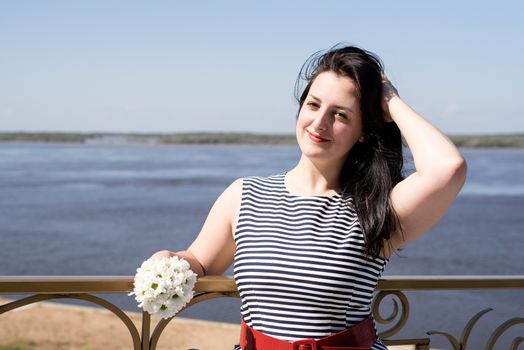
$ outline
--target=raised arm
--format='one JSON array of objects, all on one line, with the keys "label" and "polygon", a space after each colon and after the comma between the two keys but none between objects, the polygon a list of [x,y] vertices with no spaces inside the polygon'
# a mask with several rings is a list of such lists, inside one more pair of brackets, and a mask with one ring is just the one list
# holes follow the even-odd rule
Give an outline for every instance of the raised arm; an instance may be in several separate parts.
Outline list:
[{"label": "raised arm", "polygon": [[403,232],[395,232],[391,237],[392,248],[397,249],[402,245],[419,237],[440,219],[448,209],[464,184],[466,176],[466,165],[465,161],[450,139],[406,104],[398,95],[386,77],[384,82],[385,100],[385,109],[389,116],[398,126],[413,156],[416,171],[394,187],[391,193],[392,204],[397,213]]},{"label": "raised arm", "polygon": [[223,274],[232,262],[234,254],[236,249],[233,234],[238,217],[240,205],[242,186],[242,180],[240,179],[234,182],[221,194],[212,207],[204,224],[198,236],[186,251],[172,252],[165,250],[157,252],[150,258],[169,257],[175,255],[185,259],[190,263],[192,270],[200,276],[211,275],[218,275]]}]

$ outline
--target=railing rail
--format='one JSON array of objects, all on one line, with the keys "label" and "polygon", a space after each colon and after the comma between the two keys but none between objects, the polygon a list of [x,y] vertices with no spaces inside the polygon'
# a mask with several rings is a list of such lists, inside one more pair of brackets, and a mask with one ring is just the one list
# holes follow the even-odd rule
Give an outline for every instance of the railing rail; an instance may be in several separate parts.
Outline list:
[{"label": "railing rail", "polygon": [[[133,290],[133,276],[0,276],[0,294],[32,294],[77,293],[125,293]],[[377,291],[391,291],[396,290],[411,291],[434,290],[474,290],[497,289],[524,289],[524,275],[493,276],[487,275],[463,275],[447,276],[439,275],[411,276],[385,276],[378,282]],[[232,278],[224,276],[208,276],[199,279],[195,287],[195,292],[236,292],[236,287]]]},{"label": "railing rail", "polygon": [[[163,331],[171,319],[160,321],[150,335],[150,315],[144,311],[142,318],[142,329],[140,333],[126,314],[119,308],[107,301],[91,294],[126,293],[133,290],[133,276],[0,276],[0,295],[32,295],[0,306],[0,315],[25,305],[46,300],[65,298],[82,300],[100,305],[119,317],[129,330],[135,350],[154,350]],[[385,276],[378,283],[376,296],[373,303],[373,313],[377,322],[383,324],[393,324],[391,328],[379,334],[388,345],[411,344],[417,349],[429,349],[429,338],[411,339],[390,339],[404,327],[409,316],[409,301],[402,291],[455,290],[497,290],[524,289],[524,275],[502,276],[434,276]],[[219,297],[239,297],[233,278],[222,276],[208,276],[198,280],[195,289],[195,296],[188,307],[202,301]],[[467,324],[460,340],[445,332],[428,332],[429,335],[445,335],[455,350],[466,350],[469,335],[477,320],[492,309],[484,309],[475,315]],[[487,350],[493,349],[497,341],[507,329],[517,324],[524,324],[524,317],[515,317],[505,322],[496,329],[490,337],[486,346]],[[391,315],[384,317],[379,313],[380,305],[386,296],[393,297],[394,309]],[[517,349],[524,341],[524,337],[519,336],[512,341],[511,349]],[[396,299],[400,300],[400,306]]]}]

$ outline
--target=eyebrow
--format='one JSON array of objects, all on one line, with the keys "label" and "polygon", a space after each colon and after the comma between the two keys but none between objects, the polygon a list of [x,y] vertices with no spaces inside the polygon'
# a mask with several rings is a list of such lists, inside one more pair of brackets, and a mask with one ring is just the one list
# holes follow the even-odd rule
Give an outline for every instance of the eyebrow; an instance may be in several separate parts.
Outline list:
[{"label": "eyebrow", "polygon": [[[340,105],[335,105],[334,107],[338,109],[347,110],[345,111],[353,112],[353,110],[352,108]],[[321,99],[311,94],[308,94],[308,96],[320,102],[321,102]]]}]

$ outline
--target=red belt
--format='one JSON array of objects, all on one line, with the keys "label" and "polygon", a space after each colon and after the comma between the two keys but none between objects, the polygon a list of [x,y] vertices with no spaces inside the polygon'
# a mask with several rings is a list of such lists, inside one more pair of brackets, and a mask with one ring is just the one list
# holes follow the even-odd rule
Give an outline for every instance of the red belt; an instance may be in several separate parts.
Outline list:
[{"label": "red belt", "polygon": [[355,326],[329,336],[317,340],[311,339],[303,339],[292,342],[275,338],[258,331],[247,325],[242,320],[241,325],[241,330],[240,345],[242,350],[370,350],[373,345],[376,341],[376,335],[370,315]]}]

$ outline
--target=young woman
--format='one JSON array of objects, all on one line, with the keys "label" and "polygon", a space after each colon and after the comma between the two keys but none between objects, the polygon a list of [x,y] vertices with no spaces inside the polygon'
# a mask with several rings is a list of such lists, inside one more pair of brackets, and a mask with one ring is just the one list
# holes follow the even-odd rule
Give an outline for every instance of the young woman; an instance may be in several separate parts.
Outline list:
[{"label": "young woman", "polygon": [[[381,62],[374,54],[356,47],[338,47],[311,57],[301,70],[301,77],[306,79],[306,85],[299,97],[300,106],[296,126],[296,136],[302,154],[296,166],[285,173],[268,177],[250,177],[236,180],[217,199],[198,237],[186,251],[176,253],[165,251],[156,252],[153,257],[178,255],[188,260],[198,276],[222,274],[234,260],[235,279],[241,298],[242,332],[241,349],[262,350],[289,349],[313,349],[313,338],[317,347],[328,346],[332,349],[357,347],[375,349],[387,349],[377,335],[370,308],[374,289],[390,256],[401,246],[419,237],[442,217],[462,187],[466,174],[466,163],[451,141],[404,102],[384,74]],[[402,135],[412,153],[417,171],[402,179]]]}]

